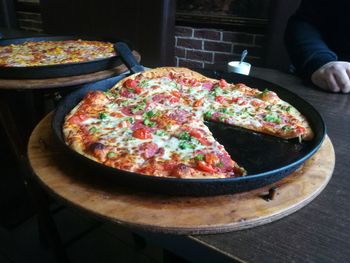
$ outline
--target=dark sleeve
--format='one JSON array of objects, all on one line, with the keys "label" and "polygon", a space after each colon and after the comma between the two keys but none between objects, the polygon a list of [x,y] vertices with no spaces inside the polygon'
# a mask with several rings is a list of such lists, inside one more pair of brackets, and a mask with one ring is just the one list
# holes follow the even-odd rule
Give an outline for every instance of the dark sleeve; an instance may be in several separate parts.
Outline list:
[{"label": "dark sleeve", "polygon": [[[329,62],[337,60],[337,55],[329,49],[327,45],[322,38],[321,27],[317,25],[317,21],[312,21],[312,15],[305,19],[305,10],[298,10],[298,12],[289,19],[285,33],[285,44],[291,60],[298,74],[306,80],[310,80],[312,73],[325,64]],[[314,15],[318,11],[313,10]],[[321,13],[319,17],[322,17]]]}]

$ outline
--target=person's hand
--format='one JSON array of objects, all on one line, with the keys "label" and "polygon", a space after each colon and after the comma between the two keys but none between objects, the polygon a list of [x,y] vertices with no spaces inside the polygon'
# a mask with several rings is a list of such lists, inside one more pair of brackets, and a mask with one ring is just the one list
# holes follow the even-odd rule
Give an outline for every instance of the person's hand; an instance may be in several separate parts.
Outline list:
[{"label": "person's hand", "polygon": [[322,89],[327,90],[333,92],[337,92],[350,93],[350,62],[334,61],[336,62],[330,62],[324,65],[312,74],[311,79],[314,84]]}]

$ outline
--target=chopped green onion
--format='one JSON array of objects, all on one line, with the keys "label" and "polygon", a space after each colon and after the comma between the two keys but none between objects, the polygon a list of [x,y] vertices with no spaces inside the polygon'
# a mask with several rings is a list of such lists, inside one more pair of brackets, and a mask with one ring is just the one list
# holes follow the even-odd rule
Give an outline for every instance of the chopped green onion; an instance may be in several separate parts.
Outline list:
[{"label": "chopped green onion", "polygon": [[138,86],[143,88],[148,84],[148,80],[143,79],[143,80],[140,81],[138,85]]},{"label": "chopped green onion", "polygon": [[116,156],[117,155],[113,152],[109,152],[107,155],[108,158],[112,158]]},{"label": "chopped green onion", "polygon": [[146,103],[142,102],[144,103],[139,103],[141,104],[137,105],[131,109],[131,112],[134,114],[137,112],[146,108]]},{"label": "chopped green onion", "polygon": [[271,111],[272,105],[269,105],[265,107],[265,110]]},{"label": "chopped green onion", "polygon": [[224,165],[222,161],[220,159],[219,163],[216,164],[217,167],[223,167]]},{"label": "chopped green onion", "polygon": [[156,124],[156,122],[153,122],[148,119],[145,119],[143,123],[145,123],[143,124],[151,127],[154,127]]},{"label": "chopped green onion", "polygon": [[187,140],[187,141],[191,139],[191,137],[189,133],[185,131],[186,132],[182,132],[179,136],[179,139],[183,140]]},{"label": "chopped green onion", "polygon": [[217,96],[219,96],[217,95],[221,92],[221,88],[219,86],[215,86],[212,92],[211,91],[212,95]]},{"label": "chopped green onion", "polygon": [[282,127],[283,132],[284,131],[288,131],[292,129],[292,127],[288,125],[286,125]]},{"label": "chopped green onion", "polygon": [[155,133],[155,135],[159,136],[163,136],[166,135],[166,132],[161,130],[156,130]]},{"label": "chopped green onion", "polygon": [[118,94],[110,91],[106,91],[105,94],[112,97],[117,98],[118,96]]},{"label": "chopped green onion", "polygon": [[121,102],[120,105],[123,106],[127,106],[129,103],[129,101],[127,100],[125,100]]},{"label": "chopped green onion", "polygon": [[212,116],[213,112],[209,111],[208,111],[204,113],[204,118],[206,119],[210,119]]},{"label": "chopped green onion", "polygon": [[271,115],[266,115],[264,118],[264,120],[268,122],[272,122],[277,124],[281,124],[282,122],[281,118],[279,116]]},{"label": "chopped green onion", "polygon": [[89,130],[90,135],[91,134],[94,134],[97,130],[97,128],[95,127],[91,127]]},{"label": "chopped green onion", "polygon": [[220,121],[224,121],[225,119],[225,117],[223,116],[219,116],[218,119]]},{"label": "chopped green onion", "polygon": [[182,149],[193,149],[195,148],[195,144],[194,146],[193,144],[186,141],[181,141],[179,144],[179,148]]},{"label": "chopped green onion", "polygon": [[194,159],[197,161],[201,161],[204,160],[204,155],[202,154],[198,154],[197,157],[196,155]]},{"label": "chopped green onion", "polygon": [[151,111],[147,111],[146,114],[147,117],[153,117],[155,114],[152,110]]},{"label": "chopped green onion", "polygon": [[107,114],[105,113],[99,113],[99,119],[102,119],[100,120],[107,118]]}]

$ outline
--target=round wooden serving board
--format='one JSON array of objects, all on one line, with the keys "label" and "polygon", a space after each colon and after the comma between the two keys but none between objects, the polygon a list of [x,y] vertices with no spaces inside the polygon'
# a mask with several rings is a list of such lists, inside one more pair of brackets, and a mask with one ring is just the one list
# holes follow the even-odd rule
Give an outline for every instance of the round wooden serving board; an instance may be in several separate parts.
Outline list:
[{"label": "round wooden serving board", "polygon": [[[208,197],[180,197],[141,192],[111,184],[102,180],[97,175],[89,176],[81,165],[70,160],[54,142],[51,132],[51,113],[40,122],[31,135],[28,147],[28,153],[29,161],[38,180],[47,190],[69,204],[102,218],[126,226],[149,231],[178,234],[202,234],[226,232],[249,228],[275,221],[294,212],[303,207],[311,201],[324,189],[331,177],[335,163],[335,156],[333,146],[328,136],[318,152],[313,156],[297,171],[275,184],[251,191],[237,194]],[[267,200],[266,195],[273,186],[274,196],[272,200]]]},{"label": "round wooden serving board", "polygon": [[[108,78],[128,71],[128,69],[123,63],[121,65],[111,69],[96,72],[82,75],[64,77],[41,79],[0,79],[0,89],[9,90],[22,90],[45,89],[72,86],[79,85]],[[137,61],[140,62],[141,58],[140,54],[136,51],[133,51],[133,54]]]}]

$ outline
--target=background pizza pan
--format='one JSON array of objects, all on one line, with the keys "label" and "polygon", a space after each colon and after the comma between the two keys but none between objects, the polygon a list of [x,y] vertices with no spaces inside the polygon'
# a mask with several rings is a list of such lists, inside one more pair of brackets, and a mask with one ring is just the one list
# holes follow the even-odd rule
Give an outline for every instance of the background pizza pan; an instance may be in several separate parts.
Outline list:
[{"label": "background pizza pan", "polygon": [[77,165],[89,165],[91,173],[103,180],[111,180],[111,183],[115,183],[143,189],[143,190],[177,195],[207,196],[240,192],[258,188],[277,181],[287,176],[295,170],[317,151],[325,137],[326,129],[322,118],[313,106],[295,94],[275,84],[259,79],[238,74],[213,71],[196,70],[209,77],[216,78],[223,78],[232,83],[244,83],[250,87],[262,90],[267,89],[274,91],[284,100],[295,106],[308,120],[315,134],[312,140],[299,143],[298,139],[285,140],[239,128],[213,122],[206,123],[215,137],[238,163],[247,169],[248,175],[244,177],[217,179],[185,179],[152,177],[111,168],[91,160],[79,154],[71,149],[65,144],[62,129],[65,115],[81,100],[88,91],[95,90],[105,90],[111,87],[117,81],[126,76],[119,76],[113,79],[109,79],[86,85],[81,89],[69,95],[63,100],[55,111],[52,123],[53,132],[59,143],[68,154],[69,158],[74,158],[78,160]]},{"label": "background pizza pan", "polygon": [[[85,62],[70,63],[55,65],[40,66],[18,67],[0,67],[0,78],[7,79],[34,79],[53,78],[62,77],[73,76],[91,73],[113,68],[122,64],[119,55],[113,57]],[[19,44],[28,41],[49,41],[72,40],[82,39],[83,40],[94,40],[114,42],[116,41],[112,41],[90,37],[66,36],[40,36],[36,37],[17,38],[1,39],[0,42],[0,46],[3,46],[13,44]]]}]

